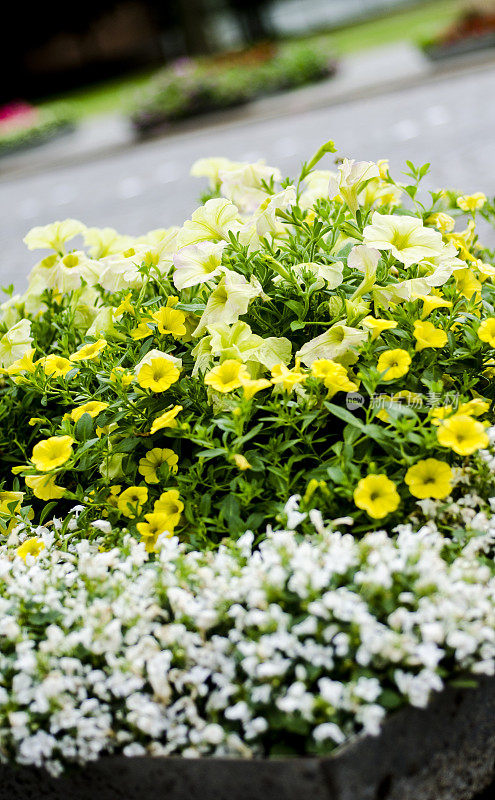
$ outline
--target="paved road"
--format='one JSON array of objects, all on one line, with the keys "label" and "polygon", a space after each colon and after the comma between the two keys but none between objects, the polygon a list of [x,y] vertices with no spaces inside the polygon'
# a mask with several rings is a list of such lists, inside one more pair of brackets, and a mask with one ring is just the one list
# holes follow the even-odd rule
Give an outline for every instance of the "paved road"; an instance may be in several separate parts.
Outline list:
[{"label": "paved road", "polygon": [[194,208],[203,184],[187,174],[195,158],[207,155],[222,155],[241,160],[264,158],[290,175],[302,159],[308,156],[325,140],[333,137],[343,155],[366,159],[389,158],[396,177],[407,158],[420,163],[431,161],[433,165],[429,183],[432,188],[449,185],[464,191],[482,191],[495,195],[495,65],[467,73],[458,74],[397,92],[280,118],[222,125],[170,137],[135,147],[100,160],[58,169],[47,173],[0,181],[1,228],[0,233],[0,280],[3,285],[13,282],[22,290],[26,274],[37,256],[25,250],[21,238],[31,226],[70,216],[79,218],[89,225],[112,226],[125,233],[138,234],[153,228],[181,223]]}]

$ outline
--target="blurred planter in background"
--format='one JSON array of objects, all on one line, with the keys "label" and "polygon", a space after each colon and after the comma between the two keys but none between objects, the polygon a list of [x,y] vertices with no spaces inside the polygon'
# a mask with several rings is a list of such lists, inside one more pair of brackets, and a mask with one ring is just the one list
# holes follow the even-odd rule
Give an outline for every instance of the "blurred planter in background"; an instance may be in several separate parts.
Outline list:
[{"label": "blurred planter in background", "polygon": [[71,118],[67,111],[63,110],[53,111],[42,110],[23,102],[14,102],[0,107],[0,156],[28,147],[39,145],[58,135],[72,130],[74,126]]},{"label": "blurred planter in background", "polygon": [[468,53],[495,48],[495,3],[469,4],[454,23],[433,40],[424,43],[424,49],[428,56],[434,60],[440,60],[451,57],[460,56]]},{"label": "blurred planter in background", "polygon": [[250,49],[206,59],[182,59],[156,74],[142,93],[131,120],[139,136],[147,136],[179,120],[247,103],[261,96],[302,86],[322,79],[335,73],[335,62],[326,48],[305,44],[290,43],[277,46],[266,43]]}]

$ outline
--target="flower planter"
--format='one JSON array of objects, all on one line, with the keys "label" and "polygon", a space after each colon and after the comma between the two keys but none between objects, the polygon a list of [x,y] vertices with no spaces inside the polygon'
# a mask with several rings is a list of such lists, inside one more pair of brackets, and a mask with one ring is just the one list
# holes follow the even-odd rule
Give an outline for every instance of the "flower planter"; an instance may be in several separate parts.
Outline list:
[{"label": "flower planter", "polygon": [[434,61],[443,61],[450,58],[461,57],[470,54],[495,48],[495,33],[489,32],[484,34],[475,36],[470,36],[455,42],[442,44],[427,45],[424,49],[427,56]]},{"label": "flower planter", "polygon": [[447,689],[435,697],[426,710],[407,708],[391,716],[384,724],[380,736],[359,739],[339,749],[333,757],[323,758],[258,760],[108,757],[59,778],[53,778],[43,771],[30,768],[2,767],[0,771],[0,798],[11,800],[31,800],[41,797],[45,800],[123,800],[148,800],[162,798],[169,800],[259,800],[299,800],[307,796],[315,800],[472,800],[488,785],[493,777],[495,754],[495,678],[481,678],[476,689]]}]

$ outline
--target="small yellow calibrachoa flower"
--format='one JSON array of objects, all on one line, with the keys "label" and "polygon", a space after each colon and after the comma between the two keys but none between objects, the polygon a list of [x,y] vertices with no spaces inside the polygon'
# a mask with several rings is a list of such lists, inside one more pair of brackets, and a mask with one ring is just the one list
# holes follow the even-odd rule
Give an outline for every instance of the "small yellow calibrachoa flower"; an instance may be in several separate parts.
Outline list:
[{"label": "small yellow calibrachoa flower", "polygon": [[148,490],[146,487],[132,486],[125,490],[119,495],[117,505],[120,512],[129,518],[133,519],[141,514],[144,505],[148,499]]},{"label": "small yellow calibrachoa flower", "polygon": [[257,379],[252,379],[248,377],[243,377],[241,374],[240,378],[243,391],[243,395],[245,399],[250,400],[260,391],[266,388],[272,387],[271,381],[263,378]]},{"label": "small yellow calibrachoa flower", "polygon": [[373,317],[372,315],[368,315],[362,320],[362,324],[371,332],[371,341],[376,340],[381,334],[385,330],[395,329],[398,324],[396,321]]},{"label": "small yellow calibrachoa flower", "polygon": [[246,368],[240,361],[233,359],[228,359],[207,373],[204,380],[205,384],[216,391],[223,393],[228,393],[242,386],[242,382],[250,377]]},{"label": "small yellow calibrachoa flower", "polygon": [[142,388],[147,388],[154,392],[162,392],[168,390],[172,384],[176,382],[180,376],[180,371],[171,359],[163,358],[153,358],[149,364],[144,364],[139,371],[137,379],[139,384]]},{"label": "small yellow calibrachoa flower", "polygon": [[149,326],[149,325],[146,321],[142,321],[136,328],[131,331],[131,337],[135,340],[140,340],[148,337],[152,335],[153,331]]},{"label": "small yellow calibrachoa flower", "polygon": [[464,456],[470,455],[476,452],[480,449],[488,447],[489,439],[486,433],[484,425],[480,422],[465,414],[455,414],[439,424],[437,432],[438,442],[443,446],[449,448],[458,454]]},{"label": "small yellow calibrachoa flower", "polygon": [[344,366],[328,359],[317,359],[311,365],[311,372],[314,377],[322,379],[326,388],[328,388],[328,395],[331,399],[338,391],[352,392],[359,388],[357,384],[349,379],[347,372]]},{"label": "small yellow calibrachoa flower", "polygon": [[376,475],[370,475],[360,480],[354,492],[354,501],[357,507],[366,511],[369,516],[374,519],[381,519],[397,509],[400,503],[400,498],[395,485],[385,474],[378,474]]},{"label": "small yellow calibrachoa flower", "polygon": [[6,371],[8,375],[12,376],[17,375],[22,372],[35,373],[36,365],[33,359],[34,359],[35,350],[31,347],[23,356],[8,367]]},{"label": "small yellow calibrachoa flower", "polygon": [[412,360],[410,355],[406,350],[398,348],[393,350],[387,350],[380,355],[377,364],[377,368],[380,373],[384,373],[383,380],[388,381],[392,381],[405,375],[408,371]]},{"label": "small yellow calibrachoa flower", "polygon": [[421,461],[408,469],[405,476],[405,482],[413,496],[420,499],[430,498],[437,499],[443,499],[451,493],[452,486],[453,474],[451,467],[445,462],[433,458],[429,458]]},{"label": "small yellow calibrachoa flower", "polygon": [[456,270],[454,273],[454,278],[458,292],[469,301],[475,294],[480,292],[482,288],[482,284],[476,277],[470,268]]},{"label": "small yellow calibrachoa flower", "polygon": [[84,345],[77,351],[70,356],[70,362],[76,362],[84,360],[92,360],[97,359],[103,350],[107,345],[107,341],[104,339],[98,339],[96,342]]},{"label": "small yellow calibrachoa flower", "polygon": [[130,292],[125,295],[125,296],[119,306],[115,309],[114,314],[115,318],[125,313],[132,315],[136,312],[132,303],[132,293]]},{"label": "small yellow calibrachoa flower", "polygon": [[253,469],[251,465],[244,455],[240,454],[232,454],[232,461],[235,463],[239,470],[245,471],[249,469]]},{"label": "small yellow calibrachoa flower", "polygon": [[179,522],[181,514],[184,508],[184,503],[180,500],[179,491],[174,489],[162,493],[159,499],[154,504],[154,513],[165,514],[168,518],[168,523],[173,530]]},{"label": "small yellow calibrachoa flower", "polygon": [[464,403],[459,404],[457,411],[457,413],[476,417],[487,413],[490,408],[490,402],[480,397],[476,397]]},{"label": "small yellow calibrachoa flower", "polygon": [[289,369],[283,364],[279,364],[274,366],[271,371],[272,379],[272,383],[275,385],[281,385],[285,391],[290,392],[294,389],[295,386],[301,384],[307,380],[308,374],[301,371],[300,368],[300,360],[296,359],[294,368]]},{"label": "small yellow calibrachoa flower", "polygon": [[471,195],[462,195],[457,198],[457,204],[460,209],[466,212],[473,212],[482,208],[485,204],[487,199],[484,193],[478,192]]},{"label": "small yellow calibrachoa flower", "polygon": [[44,372],[49,376],[60,377],[60,376],[64,377],[74,368],[74,364],[70,360],[58,355],[51,354],[39,360],[37,363],[41,364]]},{"label": "small yellow calibrachoa flower", "polygon": [[439,348],[444,347],[447,342],[447,334],[443,329],[437,328],[430,322],[418,320],[414,322],[414,328],[413,335],[416,340],[415,351],[420,351],[427,348]]},{"label": "small yellow calibrachoa flower", "polygon": [[178,470],[178,456],[174,451],[168,448],[154,448],[146,453],[145,457],[140,459],[138,470],[146,482],[151,484],[155,484],[159,482],[157,471],[162,464],[167,464],[171,473],[176,474]]},{"label": "small yellow calibrachoa flower", "polygon": [[488,343],[491,347],[495,348],[495,318],[489,317],[482,321],[477,331],[478,337],[482,342]]},{"label": "small yellow calibrachoa flower", "polygon": [[57,436],[51,437],[36,444],[33,449],[32,457],[32,461],[37,470],[43,472],[47,472],[60,466],[67,462],[72,455],[72,446],[75,440],[71,437],[66,435],[64,436]]},{"label": "small yellow calibrachoa flower", "polygon": [[182,311],[174,309],[173,307],[162,307],[152,314],[152,319],[157,323],[159,334],[169,334],[176,338],[183,336],[186,334],[185,320],[187,316]]},{"label": "small yellow calibrachoa flower", "polygon": [[162,429],[170,427],[174,429],[177,425],[176,417],[183,407],[180,405],[175,405],[174,407],[166,411],[154,419],[150,432],[152,435]]},{"label": "small yellow calibrachoa flower", "polygon": [[42,540],[35,537],[27,539],[18,547],[16,551],[16,555],[22,558],[26,563],[27,556],[31,556],[37,558],[41,552],[45,547],[44,543]]},{"label": "small yellow calibrachoa flower", "polygon": [[77,423],[80,418],[86,413],[92,418],[96,418],[99,414],[109,406],[108,402],[90,401],[72,410],[70,416],[73,421]]},{"label": "small yellow calibrachoa flower", "polygon": [[136,527],[141,536],[141,541],[145,543],[146,552],[155,552],[157,539],[163,533],[167,532],[169,536],[173,535],[173,528],[170,524],[170,520],[166,513],[150,513],[145,515],[146,522],[137,523]]},{"label": "small yellow calibrachoa flower", "polygon": [[432,214],[428,217],[427,222],[434,225],[442,233],[449,233],[453,230],[455,226],[455,222],[454,218],[447,214],[443,212],[439,212]]},{"label": "small yellow calibrachoa flower", "polygon": [[445,299],[446,298],[439,297],[435,295],[421,295],[417,298],[423,301],[423,307],[421,317],[422,320],[426,319],[429,315],[433,311],[440,308],[448,308],[452,307],[452,302]]},{"label": "small yellow calibrachoa flower", "polygon": [[122,367],[117,366],[111,371],[110,378],[111,382],[116,384],[121,383],[123,388],[127,388],[135,379],[135,375]]},{"label": "small yellow calibrachoa flower", "polygon": [[39,476],[35,475],[27,475],[24,480],[27,486],[32,489],[34,496],[45,501],[53,500],[62,498],[65,494],[66,489],[55,484],[56,479],[54,475],[43,475]]}]

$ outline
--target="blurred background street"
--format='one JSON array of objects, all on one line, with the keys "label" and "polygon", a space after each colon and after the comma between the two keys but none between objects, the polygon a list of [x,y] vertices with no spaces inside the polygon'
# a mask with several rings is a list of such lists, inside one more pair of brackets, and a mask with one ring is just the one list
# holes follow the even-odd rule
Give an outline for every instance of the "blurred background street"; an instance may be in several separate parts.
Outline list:
[{"label": "blurred background street", "polygon": [[[106,89],[66,95],[78,109],[77,130],[40,146],[7,153],[0,160],[1,253],[0,281],[4,286],[12,282],[22,290],[26,275],[37,258],[26,250],[21,239],[32,226],[67,217],[77,217],[89,225],[111,226],[124,233],[139,234],[151,229],[180,223],[193,211],[206,184],[188,176],[191,165],[199,156],[220,155],[247,162],[262,158],[293,177],[301,161],[330,137],[337,143],[338,155],[373,160],[387,157],[397,180],[407,158],[417,163],[433,162],[426,184],[432,188],[445,187],[495,194],[495,47],[483,46],[467,53],[457,50],[453,58],[434,63],[416,41],[411,41],[411,32],[420,17],[391,17],[392,0],[385,3],[280,0],[272,5],[270,26],[276,26],[278,36],[300,30],[317,31],[339,23],[328,57],[337,63],[336,70],[314,84],[260,98],[248,105],[192,118],[154,131],[151,141],[137,135],[127,99],[121,106],[104,102]],[[421,36],[448,27],[463,8],[461,3],[409,3],[411,14],[422,14]],[[225,48],[236,45],[232,14],[224,17],[219,34]],[[376,11],[388,6],[388,16],[348,28],[349,20]],[[139,96],[139,80],[131,75],[132,98]],[[85,105],[95,105],[87,116],[79,110]],[[361,37],[364,41],[358,49],[350,46]],[[120,85],[107,95],[123,94]],[[330,157],[323,167],[332,168]]]}]

